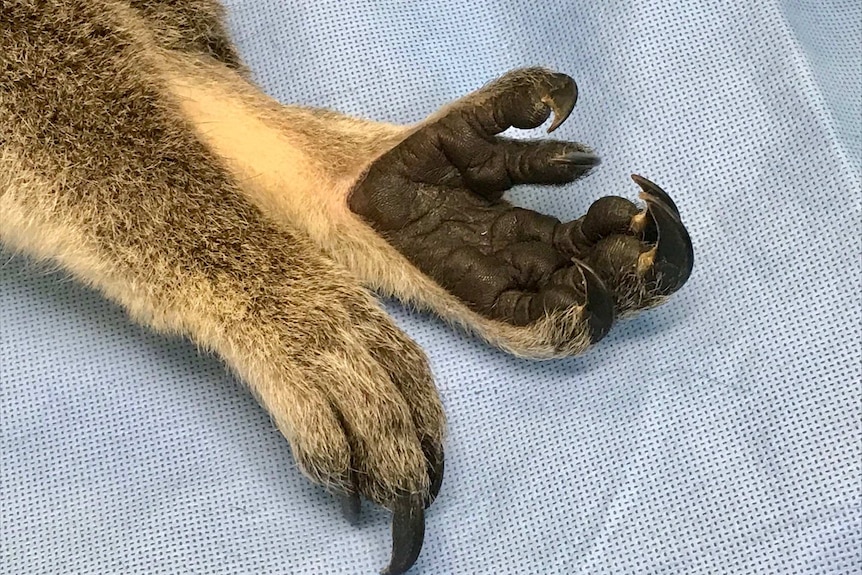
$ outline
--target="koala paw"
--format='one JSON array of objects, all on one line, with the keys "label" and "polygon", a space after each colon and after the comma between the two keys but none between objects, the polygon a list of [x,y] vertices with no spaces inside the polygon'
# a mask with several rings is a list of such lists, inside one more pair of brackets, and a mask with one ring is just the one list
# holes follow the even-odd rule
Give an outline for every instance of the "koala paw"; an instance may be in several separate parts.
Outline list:
[{"label": "koala paw", "polygon": [[647,205],[642,211],[630,201],[614,196],[598,199],[582,218],[565,224],[549,216],[511,205],[501,198],[506,190],[517,184],[561,185],[582,177],[600,162],[584,144],[552,140],[511,140],[498,135],[508,128],[536,128],[554,114],[549,133],[569,117],[577,99],[577,86],[569,76],[540,69],[515,70],[434,115],[370,165],[351,192],[347,205],[414,265],[470,309],[486,318],[534,331],[534,338],[554,348],[554,355],[574,354],[605,337],[617,316],[659,304],[685,284],[694,265],[691,239],[670,196],[641,176],[633,176]]}]

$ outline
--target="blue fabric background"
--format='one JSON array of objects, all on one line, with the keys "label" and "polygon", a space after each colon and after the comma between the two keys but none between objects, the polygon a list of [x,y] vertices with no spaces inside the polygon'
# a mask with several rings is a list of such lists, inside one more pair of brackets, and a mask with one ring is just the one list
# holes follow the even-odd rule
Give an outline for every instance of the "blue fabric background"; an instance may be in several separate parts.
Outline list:
[{"label": "blue fabric background", "polygon": [[[242,52],[264,88],[283,101],[324,106],[388,121],[413,122],[514,66],[541,64],[567,72],[578,80],[582,100],[558,136],[588,142],[605,160],[592,177],[566,190],[520,189],[512,195],[517,202],[565,218],[577,217],[600,194],[637,194],[627,174],[638,171],[672,193],[694,239],[697,261],[691,281],[668,305],[620,325],[594,350],[580,358],[540,363],[514,359],[428,318],[386,303],[400,324],[428,351],[450,419],[447,473],[440,498],[429,513],[426,543],[414,574],[674,573],[859,573],[862,569],[862,69],[862,5],[857,1],[737,1],[521,2],[502,0],[404,2],[232,0],[229,21]],[[7,575],[74,573],[323,574],[375,573],[389,559],[388,515],[367,505],[360,529],[347,525],[331,497],[302,479],[267,415],[219,363],[183,341],[162,339],[130,323],[119,309],[57,274],[46,274],[20,258],[0,253],[0,573]]]}]

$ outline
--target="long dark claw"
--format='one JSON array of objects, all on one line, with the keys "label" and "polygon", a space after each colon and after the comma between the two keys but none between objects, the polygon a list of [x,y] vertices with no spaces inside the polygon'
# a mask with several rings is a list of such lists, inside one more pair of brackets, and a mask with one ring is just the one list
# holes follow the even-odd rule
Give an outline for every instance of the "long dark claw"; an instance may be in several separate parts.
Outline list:
[{"label": "long dark claw", "polygon": [[574,262],[582,273],[585,283],[584,288],[586,295],[585,305],[590,333],[590,341],[597,344],[609,331],[613,323],[615,314],[613,297],[597,274],[587,265],[575,259]]},{"label": "long dark claw", "polygon": [[410,495],[400,498],[393,507],[392,532],[393,543],[391,559],[388,567],[380,575],[401,575],[411,568],[418,558],[423,544],[425,527],[424,516],[424,504],[421,496],[415,495]]},{"label": "long dark claw", "polygon": [[550,107],[554,114],[554,118],[547,132],[550,133],[556,130],[569,116],[573,110],[577,101],[578,95],[578,89],[575,81],[571,78],[563,74],[556,74],[562,81],[559,85],[550,90],[549,95],[542,100]]},{"label": "long dark claw", "polygon": [[652,273],[656,279],[657,284],[656,291],[663,295],[670,295],[679,289],[689,278],[693,268],[694,261],[693,246],[688,232],[681,222],[677,208],[666,192],[653,183],[639,176],[633,176],[634,181],[640,185],[643,191],[640,197],[647,202],[647,212],[650,216],[654,227],[645,230],[645,239],[656,243]]}]

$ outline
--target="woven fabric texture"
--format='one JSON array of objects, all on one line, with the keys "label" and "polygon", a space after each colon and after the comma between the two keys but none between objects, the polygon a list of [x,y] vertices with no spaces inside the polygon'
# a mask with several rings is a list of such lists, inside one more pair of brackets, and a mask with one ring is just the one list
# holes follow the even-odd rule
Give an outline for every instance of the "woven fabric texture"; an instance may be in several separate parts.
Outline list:
[{"label": "woven fabric texture", "polygon": [[[334,108],[383,121],[414,122],[513,67],[544,64],[577,78],[581,102],[557,135],[591,144],[604,160],[592,177],[564,189],[519,188],[511,196],[517,203],[571,220],[602,194],[636,196],[632,171],[656,181],[673,195],[694,240],[697,264],[690,282],[665,306],[621,324],[588,355],[567,360],[534,362],[512,358],[431,318],[385,303],[398,322],[429,354],[450,421],[446,476],[440,498],[429,512],[426,545],[412,574],[862,573],[862,116],[862,4],[854,0],[753,2],[646,0],[609,2],[234,0],[228,3],[230,27],[258,82],[281,101]],[[366,504],[360,528],[346,524],[334,499],[302,478],[269,418],[217,360],[200,355],[190,343],[159,337],[132,324],[117,307],[64,278],[3,252],[0,280],[0,574],[370,574],[388,562],[389,515]]]}]

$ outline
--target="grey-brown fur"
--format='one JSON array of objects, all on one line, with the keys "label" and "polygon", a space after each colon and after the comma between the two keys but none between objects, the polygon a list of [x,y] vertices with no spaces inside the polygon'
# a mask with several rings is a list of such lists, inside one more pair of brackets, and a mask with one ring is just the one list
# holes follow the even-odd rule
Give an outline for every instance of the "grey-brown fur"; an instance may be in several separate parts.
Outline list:
[{"label": "grey-brown fur", "polygon": [[[367,292],[351,276],[314,248],[306,238],[272,224],[239,193],[235,183],[159,92],[159,80],[142,57],[135,38],[119,29],[120,15],[91,0],[49,3],[6,2],[0,17],[0,138],[5,162],[2,169],[3,237],[14,249],[24,226],[9,205],[53,232],[70,235],[60,251],[75,250],[98,263],[98,270],[71,269],[80,279],[104,289],[140,319],[162,330],[180,332],[222,355],[246,379],[292,443],[298,461],[313,479],[345,490],[349,466],[358,467],[362,492],[381,504],[390,504],[395,489],[424,492],[429,487],[421,445],[423,439],[439,445],[443,431],[442,412],[422,352],[394,327]],[[351,447],[339,419],[351,426]]]},{"label": "grey-brown fur", "polygon": [[[339,493],[358,494],[396,510],[409,498],[431,501],[442,474],[443,411],[423,352],[383,312],[367,287],[429,310],[511,352],[532,357],[550,357],[580,352],[590,343],[580,307],[558,310],[527,326],[515,326],[480,315],[423,273],[347,208],[347,197],[372,163],[423,126],[403,127],[350,118],[334,112],[279,105],[250,82],[221,22],[221,7],[211,0],[0,0],[0,239],[5,247],[54,264],[121,304],[134,319],[162,332],[182,334],[219,355],[248,385],[290,443],[297,462],[308,476]],[[273,143],[274,157],[260,159],[247,148],[259,140]],[[408,568],[418,551],[403,561],[393,572]]]},{"label": "grey-brown fur", "polygon": [[138,11],[150,23],[150,27],[160,45],[166,48],[186,52],[207,55],[223,63],[230,68],[240,70],[244,69],[238,54],[227,33],[223,22],[224,8],[215,0],[129,0],[130,6]]}]

